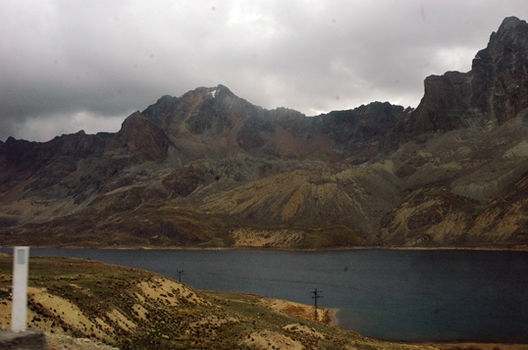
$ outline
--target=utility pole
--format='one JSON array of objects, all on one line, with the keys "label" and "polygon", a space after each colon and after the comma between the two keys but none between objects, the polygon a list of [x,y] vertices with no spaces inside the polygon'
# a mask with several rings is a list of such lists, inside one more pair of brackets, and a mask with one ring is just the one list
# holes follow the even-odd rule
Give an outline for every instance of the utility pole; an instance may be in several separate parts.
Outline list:
[{"label": "utility pole", "polygon": [[177,269],[178,277],[179,282],[181,283],[181,277],[184,272],[184,271],[183,269],[179,270],[181,269]]},{"label": "utility pole", "polygon": [[313,294],[312,299],[314,299],[314,320],[318,321],[317,308],[317,300],[318,298],[322,298],[323,296],[319,294],[323,291],[319,290],[318,291],[316,287],[311,293]]}]

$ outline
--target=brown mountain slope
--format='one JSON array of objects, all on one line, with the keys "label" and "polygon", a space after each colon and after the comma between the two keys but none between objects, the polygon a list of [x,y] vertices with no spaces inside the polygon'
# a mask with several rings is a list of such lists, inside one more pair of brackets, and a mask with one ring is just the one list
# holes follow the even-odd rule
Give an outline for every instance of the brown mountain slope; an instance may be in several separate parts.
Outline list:
[{"label": "brown mountain slope", "polygon": [[179,97],[164,96],[151,106],[126,118],[119,133],[63,135],[43,144],[10,138],[0,146],[0,244],[123,246],[262,246],[300,248],[363,245],[434,246],[525,246],[527,228],[524,184],[528,166],[528,23],[509,16],[491,37],[487,48],[477,54],[470,73],[451,72],[425,79],[425,95],[415,110],[378,102],[346,111],[336,111],[312,118],[288,109],[265,110],[238,97],[223,85],[212,88],[198,88]]}]

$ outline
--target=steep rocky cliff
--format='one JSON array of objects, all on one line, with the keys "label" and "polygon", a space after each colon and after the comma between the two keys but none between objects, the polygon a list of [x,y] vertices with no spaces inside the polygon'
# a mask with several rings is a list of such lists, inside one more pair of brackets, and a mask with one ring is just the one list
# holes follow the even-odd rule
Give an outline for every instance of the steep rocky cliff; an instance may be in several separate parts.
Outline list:
[{"label": "steep rocky cliff", "polygon": [[528,216],[526,190],[528,168],[528,23],[509,16],[491,37],[487,48],[477,53],[470,72],[453,72],[426,78],[424,97],[415,111],[379,101],[353,109],[311,117],[286,108],[266,110],[238,97],[224,86],[198,88],[179,97],[164,96],[151,106],[126,118],[119,133],[63,135],[43,144],[10,138],[0,145],[0,243],[66,246],[252,246],[307,248],[367,245],[398,246],[526,246],[528,242]]},{"label": "steep rocky cliff", "polygon": [[492,33],[487,47],[476,54],[472,64],[472,70],[466,73],[454,72],[448,72],[441,76],[430,76],[424,80],[425,94],[419,106],[403,124],[403,128],[412,135],[433,131],[444,131],[464,127],[488,125],[501,125],[517,116],[519,112],[528,107],[528,24],[515,17],[509,17],[504,19],[497,32]]}]

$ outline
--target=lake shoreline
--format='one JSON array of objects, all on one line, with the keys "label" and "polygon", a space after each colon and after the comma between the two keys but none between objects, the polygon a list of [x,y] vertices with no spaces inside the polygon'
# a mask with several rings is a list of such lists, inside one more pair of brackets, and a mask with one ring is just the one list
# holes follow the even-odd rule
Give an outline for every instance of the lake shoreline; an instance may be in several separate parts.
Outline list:
[{"label": "lake shoreline", "polygon": [[468,342],[449,342],[447,343],[403,343],[409,345],[414,345],[434,347],[435,349],[442,350],[451,350],[455,349],[460,350],[519,350],[524,350],[528,349],[528,344],[508,343],[490,343]]},{"label": "lake shoreline", "polygon": [[[457,342],[455,341],[439,342],[432,341],[428,342],[417,342],[376,338],[372,338],[374,339],[387,342],[405,345],[422,346],[437,350],[528,350],[528,344],[516,343],[503,343],[489,342],[491,343],[475,341],[471,342],[467,341]],[[341,328],[339,324],[338,312],[342,310],[339,308],[332,308],[324,307],[322,308],[325,312],[325,315],[329,321],[325,324],[332,326]]]},{"label": "lake shoreline", "polygon": [[[397,334],[391,330],[399,327],[398,315],[413,314],[413,320],[432,320],[443,324],[453,318],[470,320],[493,315],[494,329],[508,335],[511,329],[519,329],[520,334],[525,334],[526,324],[519,315],[511,314],[509,304],[493,299],[497,294],[488,288],[497,285],[502,292],[506,291],[519,307],[526,305],[525,293],[518,286],[528,286],[524,266],[528,266],[528,255],[520,253],[486,251],[480,252],[448,250],[443,251],[427,249],[422,252],[398,252],[394,249],[359,249],[332,251],[326,253],[268,252],[262,249],[223,249],[219,252],[209,249],[148,250],[126,249],[85,249],[71,250],[51,249],[33,249],[32,256],[69,256],[153,271],[170,278],[178,278],[177,269],[185,269],[184,282],[197,289],[205,291],[235,292],[277,298],[284,301],[275,303],[279,309],[297,313],[302,311],[306,319],[313,319],[313,305],[303,306],[313,303],[311,292],[315,288],[324,292],[319,315],[323,323],[358,332],[365,336],[404,343],[453,344],[459,342],[499,342],[504,340],[508,343],[525,342],[527,338],[492,338],[484,328],[476,334],[471,327],[469,334],[464,327],[457,327],[457,337],[451,337],[452,333],[442,333],[448,337],[414,337],[408,333]],[[424,276],[454,292],[448,295],[430,288],[426,290],[426,299],[420,299],[424,294],[416,283],[424,280]],[[441,304],[459,305],[461,300],[467,302],[467,291],[473,291],[473,304],[478,306],[465,313],[465,308],[441,308],[431,304],[431,298]],[[383,322],[390,324],[389,331],[379,332],[376,328]],[[416,329],[427,335],[431,329],[422,329],[423,321],[418,321]],[[379,310],[380,299],[382,305],[396,305],[389,314],[384,307]],[[492,307],[488,307],[487,300],[495,300]],[[497,276],[502,276],[504,281],[497,284]],[[321,271],[314,271],[313,266],[321,266]],[[504,276],[517,276],[514,281]],[[504,321],[494,322],[504,316]],[[414,288],[406,288],[410,282]],[[11,252],[3,248],[0,252]],[[464,334],[474,336],[467,339]],[[389,299],[392,304],[383,303]]]},{"label": "lake shoreline", "polygon": [[327,313],[329,320],[330,320],[328,324],[336,327],[340,327],[341,328],[339,325],[339,320],[338,316],[337,316],[340,310],[340,308],[326,308],[328,311],[328,315]]},{"label": "lake shoreline", "polygon": [[[118,247],[109,246],[105,247],[95,247],[77,246],[74,245],[70,246],[29,246],[33,248],[60,249],[91,249],[114,250],[153,250],[198,251],[275,251],[298,252],[328,252],[351,251],[376,250],[400,251],[497,251],[528,252],[528,246],[516,247],[458,247],[453,246],[421,247],[375,246],[343,247],[321,248],[307,248],[303,249],[299,248],[262,247],[192,247],[170,246],[150,246],[128,247],[124,246]],[[12,248],[12,246],[0,246],[0,249],[7,249]]]}]

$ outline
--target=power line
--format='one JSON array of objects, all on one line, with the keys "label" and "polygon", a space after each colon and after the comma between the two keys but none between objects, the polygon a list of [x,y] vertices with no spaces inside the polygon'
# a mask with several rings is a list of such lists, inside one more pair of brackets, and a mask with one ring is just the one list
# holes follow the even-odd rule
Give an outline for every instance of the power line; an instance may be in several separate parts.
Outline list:
[{"label": "power line", "polygon": [[322,291],[315,288],[311,293],[313,294],[312,299],[314,299],[314,320],[318,321],[317,308],[317,301],[318,299],[323,297],[323,296],[319,294],[323,292]]},{"label": "power line", "polygon": [[181,283],[181,277],[184,272],[184,271],[183,269],[179,270],[181,269],[177,269],[178,277],[179,282]]}]

